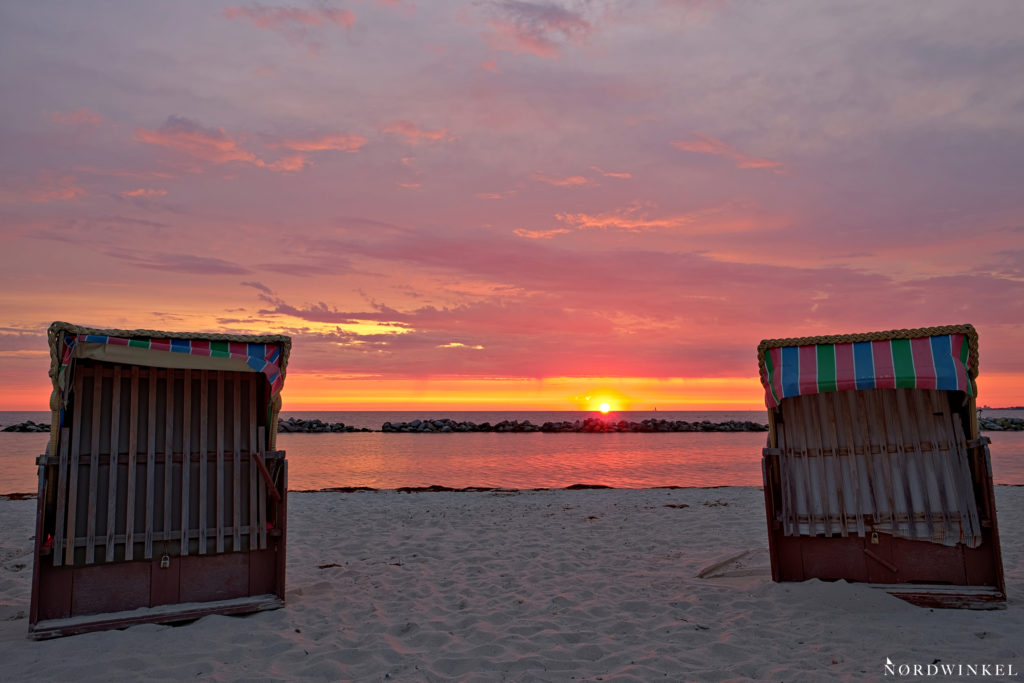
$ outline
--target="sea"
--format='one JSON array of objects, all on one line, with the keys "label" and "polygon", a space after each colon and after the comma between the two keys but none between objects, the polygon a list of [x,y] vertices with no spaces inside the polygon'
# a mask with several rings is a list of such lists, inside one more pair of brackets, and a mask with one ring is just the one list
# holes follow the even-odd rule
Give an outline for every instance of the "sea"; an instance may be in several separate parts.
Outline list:
[{"label": "sea", "polygon": [[[603,485],[617,488],[762,486],[761,450],[766,444],[767,432],[595,433],[385,433],[377,432],[306,434],[278,433],[277,448],[287,453],[289,490],[302,491],[339,487],[369,487],[379,489],[432,486],[514,488],[563,488],[574,484]],[[281,416],[343,424],[377,430],[386,422],[407,422],[417,419],[449,419],[475,422],[528,421],[538,425],[548,421],[572,421],[589,417],[637,422],[650,418],[673,420],[722,422],[732,420],[767,423],[765,411],[622,411],[603,416],[593,412],[465,411],[341,411],[307,412],[283,411]],[[0,432],[0,494],[34,492],[37,488],[36,457],[46,450],[48,434]],[[990,438],[994,483],[1024,486],[1024,432],[982,432]],[[50,412],[0,412],[0,428],[28,420],[49,423]],[[985,410],[983,416],[1024,418],[1024,410]]]}]

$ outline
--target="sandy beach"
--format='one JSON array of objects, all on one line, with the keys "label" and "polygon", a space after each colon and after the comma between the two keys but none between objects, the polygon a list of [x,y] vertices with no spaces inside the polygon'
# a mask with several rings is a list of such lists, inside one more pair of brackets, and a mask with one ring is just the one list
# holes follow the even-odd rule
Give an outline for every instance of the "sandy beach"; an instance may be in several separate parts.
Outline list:
[{"label": "sandy beach", "polygon": [[0,500],[0,680],[320,680],[477,681],[656,680],[916,680],[915,676],[885,676],[886,658],[894,665],[1001,665],[1011,681],[1024,679],[1024,556],[1024,488],[1000,486],[996,492],[1009,603],[998,611],[933,610],[915,607],[871,587],[842,583],[775,584],[770,580],[762,492],[752,488],[423,493],[375,492],[290,494],[287,607],[243,617],[210,616],[180,627],[149,625],[38,642],[26,639],[31,581],[31,537],[36,501]]}]

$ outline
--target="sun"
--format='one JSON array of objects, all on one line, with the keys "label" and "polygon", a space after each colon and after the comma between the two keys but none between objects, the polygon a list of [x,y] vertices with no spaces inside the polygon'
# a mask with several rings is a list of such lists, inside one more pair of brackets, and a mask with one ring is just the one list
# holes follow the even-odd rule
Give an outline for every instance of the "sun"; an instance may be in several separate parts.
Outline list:
[{"label": "sun", "polygon": [[599,406],[599,411],[604,414],[607,414],[610,410],[611,409],[609,403],[605,402],[602,402]]}]

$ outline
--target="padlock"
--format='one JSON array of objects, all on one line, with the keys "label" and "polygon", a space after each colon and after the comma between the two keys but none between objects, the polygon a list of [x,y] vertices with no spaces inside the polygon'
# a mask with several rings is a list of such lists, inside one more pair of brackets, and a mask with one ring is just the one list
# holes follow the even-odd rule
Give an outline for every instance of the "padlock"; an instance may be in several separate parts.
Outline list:
[{"label": "padlock", "polygon": [[170,565],[170,557],[166,554],[161,557],[160,564],[160,569],[168,569]]},{"label": "padlock", "polygon": [[879,544],[878,532],[872,532],[871,537],[871,543],[876,545]]}]

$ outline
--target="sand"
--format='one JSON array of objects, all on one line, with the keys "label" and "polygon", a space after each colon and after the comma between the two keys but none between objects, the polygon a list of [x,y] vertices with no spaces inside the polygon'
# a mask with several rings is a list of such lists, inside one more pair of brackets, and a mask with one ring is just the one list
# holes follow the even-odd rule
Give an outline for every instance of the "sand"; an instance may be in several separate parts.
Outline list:
[{"label": "sand", "polygon": [[1024,567],[1022,563],[1024,487],[996,487],[1009,599],[1006,609],[994,611],[935,610],[916,607],[865,585],[818,582],[777,584],[770,581],[762,492],[754,488],[443,493],[358,492],[290,494],[287,607],[241,617],[209,616],[184,626],[149,625],[38,642],[26,639],[31,577],[31,540],[35,501],[0,501],[0,680],[357,680],[361,681],[774,680],[911,680],[915,677],[884,676],[887,657],[895,666],[946,664],[1013,666],[1011,680],[1024,680]]}]

